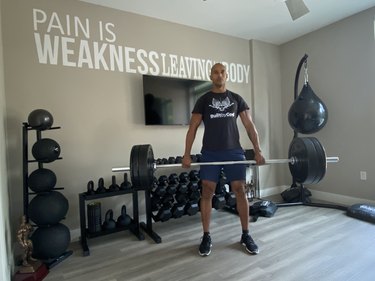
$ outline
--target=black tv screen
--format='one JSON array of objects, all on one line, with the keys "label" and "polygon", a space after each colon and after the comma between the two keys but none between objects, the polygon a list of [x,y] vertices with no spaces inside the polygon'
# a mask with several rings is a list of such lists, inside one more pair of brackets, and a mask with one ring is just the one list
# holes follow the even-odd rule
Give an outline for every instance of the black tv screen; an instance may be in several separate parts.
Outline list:
[{"label": "black tv screen", "polygon": [[145,122],[146,125],[187,125],[189,124],[191,112],[197,99],[203,94],[211,89],[211,82],[209,81],[194,80],[188,79],[174,78],[161,76],[143,75],[143,86],[144,100]]}]

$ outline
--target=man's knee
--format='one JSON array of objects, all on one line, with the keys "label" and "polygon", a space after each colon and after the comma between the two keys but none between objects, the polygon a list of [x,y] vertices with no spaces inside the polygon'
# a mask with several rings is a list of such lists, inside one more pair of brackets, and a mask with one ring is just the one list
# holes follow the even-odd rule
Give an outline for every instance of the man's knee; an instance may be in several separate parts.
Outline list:
[{"label": "man's knee", "polygon": [[216,183],[211,181],[202,180],[202,186],[201,199],[204,199],[211,200],[215,192],[216,188]]}]

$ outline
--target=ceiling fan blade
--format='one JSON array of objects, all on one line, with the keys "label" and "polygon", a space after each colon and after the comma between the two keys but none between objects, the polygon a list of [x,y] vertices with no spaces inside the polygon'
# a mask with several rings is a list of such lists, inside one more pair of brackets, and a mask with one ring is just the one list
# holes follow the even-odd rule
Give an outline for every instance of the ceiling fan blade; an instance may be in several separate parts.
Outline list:
[{"label": "ceiling fan blade", "polygon": [[304,0],[286,0],[285,2],[286,4],[293,21],[299,18],[308,13],[309,13],[309,10],[303,1]]}]

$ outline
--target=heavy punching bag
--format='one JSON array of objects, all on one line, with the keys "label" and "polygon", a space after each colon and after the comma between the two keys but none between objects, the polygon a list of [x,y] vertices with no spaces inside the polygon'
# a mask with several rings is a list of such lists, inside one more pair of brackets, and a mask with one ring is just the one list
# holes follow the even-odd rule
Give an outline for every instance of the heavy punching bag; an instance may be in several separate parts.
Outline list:
[{"label": "heavy punching bag", "polygon": [[[304,134],[312,134],[318,131],[324,127],[327,122],[328,117],[328,113],[326,105],[322,101],[314,92],[308,82],[307,75],[307,69],[306,65],[307,61],[307,55],[305,55],[300,62],[298,66],[295,80],[294,95],[295,99],[289,110],[288,115],[288,120],[290,125],[293,129],[296,132]],[[299,72],[301,67],[304,62],[305,64],[305,82],[303,87],[299,95],[297,96],[298,81],[299,77]]]}]

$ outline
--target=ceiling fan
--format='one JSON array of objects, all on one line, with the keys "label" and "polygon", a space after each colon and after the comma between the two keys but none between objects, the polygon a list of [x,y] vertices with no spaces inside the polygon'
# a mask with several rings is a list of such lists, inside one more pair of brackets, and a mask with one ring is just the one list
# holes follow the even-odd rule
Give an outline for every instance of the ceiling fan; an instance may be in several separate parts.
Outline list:
[{"label": "ceiling fan", "polygon": [[286,0],[285,3],[288,9],[290,14],[293,21],[303,16],[308,13],[309,13],[309,10],[303,0]]}]

